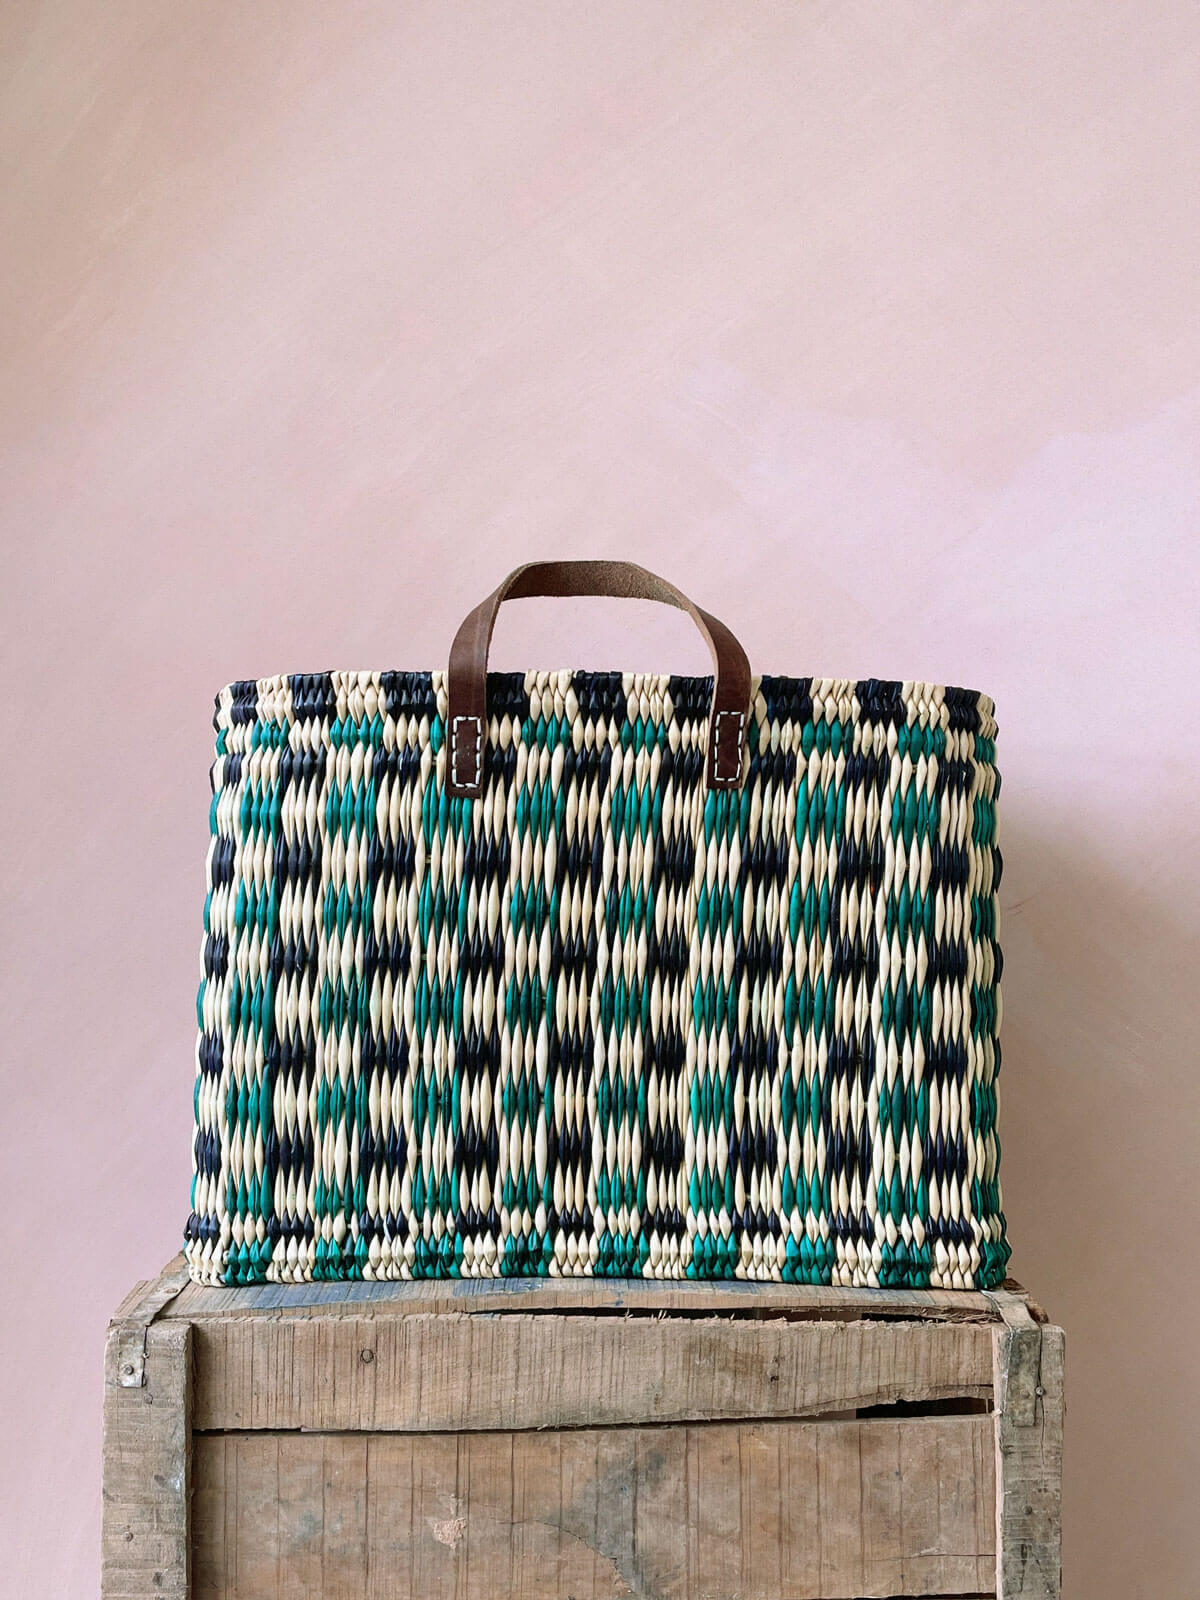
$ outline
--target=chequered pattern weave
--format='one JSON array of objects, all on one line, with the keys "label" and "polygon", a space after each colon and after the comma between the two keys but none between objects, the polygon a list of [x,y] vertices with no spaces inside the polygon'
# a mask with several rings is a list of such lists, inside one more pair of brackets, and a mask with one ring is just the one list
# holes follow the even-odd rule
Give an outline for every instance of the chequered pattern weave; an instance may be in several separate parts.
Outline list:
[{"label": "chequered pattern weave", "polygon": [[489,738],[483,799],[450,801],[444,792],[446,695],[442,673],[324,674],[235,683],[219,697],[196,1076],[193,1210],[185,1233],[192,1275],[202,1282],[555,1274],[764,1279],[845,1285],[976,1287],[999,1283],[1007,1261],[995,1125],[999,1019],[993,705],[984,695],[920,684],[769,678],[755,679],[745,784],[739,792],[708,792],[703,767],[712,679],[602,673],[489,674]]}]

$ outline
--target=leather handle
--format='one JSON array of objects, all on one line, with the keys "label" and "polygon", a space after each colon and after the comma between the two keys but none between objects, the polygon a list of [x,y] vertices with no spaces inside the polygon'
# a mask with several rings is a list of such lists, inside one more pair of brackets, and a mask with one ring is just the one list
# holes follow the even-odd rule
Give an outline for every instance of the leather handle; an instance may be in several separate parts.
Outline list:
[{"label": "leather handle", "polygon": [[454,798],[478,798],[482,792],[487,727],[486,688],[487,658],[499,605],[506,599],[533,597],[603,596],[661,601],[687,613],[705,638],[714,664],[714,690],[708,730],[706,777],[709,789],[724,790],[740,788],[750,701],[751,674],[748,659],[737,639],[723,623],[698,607],[670,583],[638,565],[622,561],[544,561],[517,567],[492,593],[469,613],[457,631],[451,648],[447,678],[448,716],[447,791]]}]

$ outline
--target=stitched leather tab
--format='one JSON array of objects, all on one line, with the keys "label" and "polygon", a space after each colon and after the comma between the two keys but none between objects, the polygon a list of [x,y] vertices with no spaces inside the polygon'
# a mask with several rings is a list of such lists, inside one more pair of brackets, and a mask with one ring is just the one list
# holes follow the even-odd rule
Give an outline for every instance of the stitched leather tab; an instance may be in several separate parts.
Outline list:
[{"label": "stitched leather tab", "polygon": [[450,761],[452,784],[462,789],[477,792],[481,786],[483,753],[482,720],[477,714],[459,714],[450,718]]},{"label": "stitched leather tab", "polygon": [[714,711],[710,726],[713,738],[710,785],[721,787],[739,787],[741,783],[747,714],[745,711],[720,710]]}]

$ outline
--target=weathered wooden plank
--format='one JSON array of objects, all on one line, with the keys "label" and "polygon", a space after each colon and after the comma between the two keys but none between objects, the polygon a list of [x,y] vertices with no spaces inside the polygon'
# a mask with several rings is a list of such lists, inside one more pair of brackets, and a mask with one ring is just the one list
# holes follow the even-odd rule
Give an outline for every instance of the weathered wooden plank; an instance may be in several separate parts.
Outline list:
[{"label": "weathered wooden plank", "polygon": [[[1006,1324],[994,1333],[996,1411],[994,1418],[997,1494],[997,1593],[1001,1600],[1058,1600],[1061,1589],[1061,1501],[1064,1400],[1064,1340],[1061,1328],[1034,1326],[1034,1332]],[[1032,1389],[1032,1407],[1026,1403]]]},{"label": "weathered wooden plank", "polygon": [[[428,1564],[435,1568],[449,1559],[446,1552],[459,1562],[463,1578],[463,1600],[491,1600],[492,1595],[514,1591],[512,1544],[488,1535],[485,1509],[497,1469],[513,1480],[512,1441],[506,1466],[503,1447],[493,1435],[461,1435],[457,1447],[457,1469],[436,1502],[438,1515],[431,1531],[439,1549],[428,1551]],[[588,1437],[580,1433],[544,1435],[547,1441],[557,1443],[563,1477],[569,1472],[574,1446]],[[464,1513],[466,1506],[474,1506],[481,1514],[470,1534]],[[403,1452],[392,1452],[389,1439],[380,1457],[384,1463],[395,1453],[403,1461]],[[421,1439],[409,1436],[409,1451],[419,1452]],[[431,1486],[436,1498],[438,1485]]]},{"label": "weathered wooden plank", "polygon": [[[196,1442],[196,1600],[249,1600],[313,1592],[346,1600],[457,1600],[486,1595],[488,1600],[604,1600],[637,1593],[665,1600],[790,1600],[985,1592],[995,1570],[991,1418],[979,1415],[854,1422],[688,1426],[547,1433],[383,1436],[370,1440],[322,1435],[200,1437]],[[276,1532],[250,1556],[243,1545],[232,1553],[221,1507],[234,1498],[236,1521],[270,1499],[278,1483],[305,1473],[310,1486],[300,1499],[278,1496]],[[953,1493],[935,1504],[936,1487],[912,1510],[896,1476],[898,1461],[933,1461],[962,1476]]]},{"label": "weathered wooden plank", "polygon": [[788,1538],[780,1547],[781,1593],[820,1593],[823,1561],[820,1533],[821,1510],[818,1494],[813,1493],[812,1485],[818,1482],[818,1430],[809,1426],[789,1436],[786,1447],[782,1439],[777,1437],[778,1469],[781,1498],[793,1508]]},{"label": "weathered wooden plank", "polygon": [[112,1324],[137,1322],[147,1326],[186,1286],[191,1288],[185,1257],[179,1252],[155,1278],[140,1282],[134,1286],[114,1312],[111,1320]]},{"label": "weathered wooden plank", "polygon": [[998,1291],[988,1294],[1008,1331],[1004,1358],[996,1367],[995,1407],[1020,1426],[1034,1423],[1041,1348],[1041,1330],[1024,1298]]},{"label": "weathered wooden plank", "polygon": [[[425,1509],[425,1529],[409,1531],[410,1562],[406,1569],[410,1574],[411,1600],[436,1591],[449,1560],[465,1536],[464,1502],[457,1491],[459,1453],[457,1440],[452,1436],[433,1436],[427,1441],[413,1440],[407,1452],[400,1451],[400,1463],[411,1462],[411,1491],[413,1503]],[[515,1503],[519,1490],[520,1475],[516,1463],[510,1460],[500,1483]],[[393,1583],[381,1583],[371,1600],[385,1600],[397,1591]],[[401,1507],[401,1526],[404,1484],[401,1478],[398,1495],[389,1496],[389,1508]],[[390,1450],[376,1439],[372,1445],[373,1460],[382,1455],[385,1463]],[[503,1466],[505,1453],[502,1445],[494,1460]],[[516,1564],[517,1551],[510,1549],[510,1563]],[[376,1575],[386,1578],[395,1576],[384,1573]]]},{"label": "weathered wooden plank", "polygon": [[145,1379],[146,1329],[173,1299],[188,1280],[186,1263],[181,1253],[154,1279],[141,1282],[132,1289],[118,1308],[110,1323],[106,1357],[106,1378],[114,1374],[119,1385],[125,1387],[142,1387]]},{"label": "weathered wooden plank", "polygon": [[451,1314],[467,1312],[570,1313],[637,1312],[711,1316],[715,1314],[770,1315],[856,1320],[863,1317],[893,1317],[905,1320],[995,1320],[998,1313],[990,1295],[966,1291],[855,1289],[734,1281],[717,1283],[628,1279],[483,1279],[312,1284],[267,1284],[235,1288],[221,1288],[187,1283],[165,1309],[164,1316],[202,1320],[208,1317],[359,1316],[365,1314]]},{"label": "weathered wooden plank", "polygon": [[208,1319],[194,1327],[197,1361],[194,1427],[205,1430],[282,1429],[447,1431],[617,1425],[664,1421],[806,1416],[897,1402],[961,1397],[990,1398],[993,1379],[992,1331],[987,1325],[610,1318],[418,1315],[404,1318],[311,1320]]},{"label": "weathered wooden plank", "polygon": [[[278,1462],[279,1500],[276,1512],[277,1542],[282,1543],[278,1529],[292,1527],[299,1523],[309,1525],[315,1520],[323,1522],[326,1473],[329,1469],[328,1452],[323,1441],[320,1452],[304,1453],[282,1452]],[[322,1594],[323,1570],[323,1550],[310,1539],[296,1549],[293,1544],[288,1546],[295,1582],[292,1592],[296,1595],[314,1596]],[[227,1447],[235,1462],[238,1454],[236,1441],[230,1441]],[[287,1592],[281,1587],[279,1600],[288,1600]],[[203,1547],[203,1540],[196,1539],[197,1551]]]},{"label": "weathered wooden plank", "polygon": [[255,1579],[251,1586],[274,1597],[275,1589],[262,1583],[263,1578],[273,1580],[279,1565],[278,1507],[280,1494],[278,1441],[270,1435],[250,1436],[245,1445],[232,1452],[235,1492],[226,1510],[232,1525],[233,1551],[236,1568],[244,1581]]},{"label": "weathered wooden plank", "polygon": [[192,1330],[186,1323],[152,1324],[145,1331],[144,1369],[137,1384],[126,1381],[125,1323],[110,1328],[105,1358],[101,1593],[104,1600],[187,1599],[189,1566],[189,1481],[191,1434],[188,1421],[190,1395]]}]

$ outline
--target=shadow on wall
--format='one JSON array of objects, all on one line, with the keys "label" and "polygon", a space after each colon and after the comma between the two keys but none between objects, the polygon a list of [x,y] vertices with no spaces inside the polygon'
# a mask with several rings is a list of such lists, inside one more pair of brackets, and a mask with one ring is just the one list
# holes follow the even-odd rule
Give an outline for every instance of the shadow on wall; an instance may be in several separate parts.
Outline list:
[{"label": "shadow on wall", "polygon": [[1200,1476],[1200,1389],[1195,1370],[1179,1362],[1179,1325],[1200,1322],[1197,1276],[1196,1131],[1200,1109],[1198,934],[1137,862],[1171,859],[1181,839],[1139,841],[1136,851],[1081,849],[1078,821],[1038,832],[1011,806],[1002,811],[1001,942],[1005,957],[1001,1121],[1003,1194],[1014,1251],[1011,1270],[1068,1330],[1068,1365],[1065,1524],[1066,1594],[1183,1597],[1191,1591],[1196,1484]]}]

